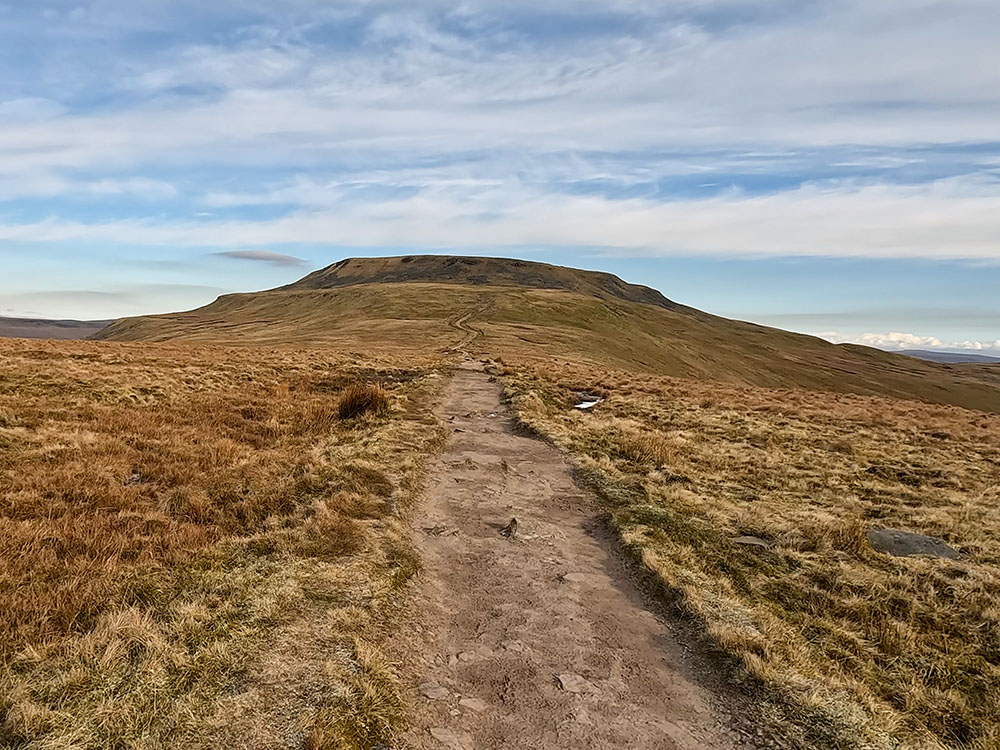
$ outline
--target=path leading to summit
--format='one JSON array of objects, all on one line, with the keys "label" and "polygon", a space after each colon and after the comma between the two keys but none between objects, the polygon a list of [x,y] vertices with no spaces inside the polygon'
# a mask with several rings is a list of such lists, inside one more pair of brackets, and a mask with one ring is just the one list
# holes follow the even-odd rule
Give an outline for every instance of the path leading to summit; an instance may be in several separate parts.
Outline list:
[{"label": "path leading to summit", "polygon": [[[602,523],[594,500],[574,483],[564,459],[552,446],[518,433],[502,405],[499,386],[472,363],[465,363],[448,383],[438,415],[454,429],[445,453],[437,461],[414,532],[423,562],[410,617],[392,643],[414,706],[405,742],[412,748],[470,750],[497,748],[682,749],[755,748],[747,733],[737,728],[738,701],[727,705],[701,676],[705,666],[645,604]],[[503,532],[516,517],[516,531],[508,536]]]}]

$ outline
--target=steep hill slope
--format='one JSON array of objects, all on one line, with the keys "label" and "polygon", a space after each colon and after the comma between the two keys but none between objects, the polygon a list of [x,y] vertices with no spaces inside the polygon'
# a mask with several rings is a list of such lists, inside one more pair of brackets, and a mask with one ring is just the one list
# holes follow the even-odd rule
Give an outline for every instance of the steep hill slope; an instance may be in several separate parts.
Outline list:
[{"label": "steep hill slope", "polygon": [[650,288],[628,284],[614,276],[523,261],[433,256],[410,256],[384,259],[350,259],[318,271],[289,286],[261,293],[227,295],[192,312],[118,320],[98,335],[101,339],[147,341],[179,340],[272,345],[323,345],[349,351],[445,352],[466,338],[471,352],[508,359],[543,360],[558,358],[652,373],[772,387],[793,387],[920,399],[1000,412],[1000,367],[938,364],[858,346],[834,345],[817,338],[713,316],[672,302]]}]

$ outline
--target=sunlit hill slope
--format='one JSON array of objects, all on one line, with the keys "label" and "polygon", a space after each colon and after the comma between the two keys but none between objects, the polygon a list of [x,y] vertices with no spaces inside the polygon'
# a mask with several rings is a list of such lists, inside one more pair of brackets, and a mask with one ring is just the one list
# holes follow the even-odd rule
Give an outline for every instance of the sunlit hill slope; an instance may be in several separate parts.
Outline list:
[{"label": "sunlit hill slope", "polygon": [[460,347],[472,354],[513,359],[565,359],[653,373],[759,386],[815,389],[910,398],[1000,412],[1000,368],[988,365],[951,365],[922,361],[861,346],[834,345],[817,338],[714,316],[669,300],[650,288],[629,284],[612,275],[518,260],[444,256],[406,256],[387,258],[343,260],[287,286],[264,292],[226,295],[194,311],[117,320],[95,338],[124,341],[190,341],[246,344],[331,346],[350,351],[448,352]]}]

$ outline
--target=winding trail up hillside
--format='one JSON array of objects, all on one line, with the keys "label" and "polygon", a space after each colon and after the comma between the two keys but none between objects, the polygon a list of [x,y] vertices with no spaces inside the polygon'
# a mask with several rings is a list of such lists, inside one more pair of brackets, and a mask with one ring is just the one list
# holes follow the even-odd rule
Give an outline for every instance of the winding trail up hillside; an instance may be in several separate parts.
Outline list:
[{"label": "winding trail up hillside", "polygon": [[[670,748],[696,749],[756,747],[748,732],[734,726],[737,700],[713,694],[706,670],[666,625],[647,609],[604,532],[593,500],[575,484],[563,459],[553,447],[519,434],[501,406],[499,387],[471,363],[464,364],[449,383],[438,415],[454,428],[447,450],[439,460],[415,531],[424,566],[410,622],[397,637],[393,649],[406,665],[404,675],[416,707],[407,741],[410,747],[461,750],[496,748]],[[511,539],[500,532],[515,517],[518,529]]]},{"label": "winding trail up hillside", "polygon": [[[716,316],[674,302],[655,290],[608,274],[514,259],[415,255],[383,258],[348,258],[312,273],[290,285],[262,292],[224,295],[212,303],[192,311],[117,320],[96,334],[95,339],[119,341],[180,341],[276,347],[327,347],[344,352],[379,352],[400,357],[421,358],[459,351],[511,361],[568,360],[618,370],[771,388],[795,388],[919,400],[1000,413],[1000,366],[985,364],[940,364],[860,346],[834,344],[818,338]],[[456,346],[456,329],[464,335]]]}]

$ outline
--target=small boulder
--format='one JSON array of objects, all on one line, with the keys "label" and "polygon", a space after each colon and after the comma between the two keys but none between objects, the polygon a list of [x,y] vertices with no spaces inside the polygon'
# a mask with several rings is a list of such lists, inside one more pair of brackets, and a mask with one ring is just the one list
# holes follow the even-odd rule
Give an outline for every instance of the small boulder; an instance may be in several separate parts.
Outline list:
[{"label": "small boulder", "polygon": [[500,535],[510,539],[513,539],[517,535],[518,523],[516,518],[512,518],[510,522],[499,531]]},{"label": "small boulder", "polygon": [[444,687],[432,682],[428,682],[420,685],[419,690],[424,697],[430,700],[444,700],[448,699],[450,695],[450,691]]},{"label": "small boulder", "polygon": [[556,675],[556,678],[560,687],[567,692],[579,694],[595,692],[595,688],[590,682],[580,675],[573,673],[564,673]]},{"label": "small boulder", "polygon": [[869,542],[876,551],[891,555],[904,557],[922,555],[954,560],[960,559],[960,553],[941,539],[916,533],[896,529],[884,528],[869,530],[866,535]]},{"label": "small boulder", "polygon": [[428,730],[430,735],[442,745],[450,750],[470,750],[471,746],[471,738],[464,734],[457,733],[450,729],[443,727],[433,727]]}]

